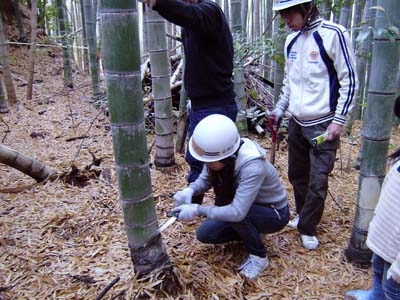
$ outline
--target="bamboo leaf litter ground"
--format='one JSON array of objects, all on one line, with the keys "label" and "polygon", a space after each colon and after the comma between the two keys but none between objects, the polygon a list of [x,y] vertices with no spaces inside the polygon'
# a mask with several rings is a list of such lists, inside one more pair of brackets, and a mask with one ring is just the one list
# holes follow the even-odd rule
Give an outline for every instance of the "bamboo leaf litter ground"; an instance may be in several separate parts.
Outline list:
[{"label": "bamboo leaf litter ground", "polygon": [[[80,84],[73,90],[63,90],[61,74],[54,74],[56,68],[52,64],[61,66],[61,57],[50,58],[44,51],[38,61],[36,76],[44,81],[34,85],[34,99],[29,102],[22,100],[18,109],[12,108],[10,114],[0,115],[9,127],[8,133],[2,125],[0,131],[5,138],[4,144],[40,160],[61,171],[67,171],[72,161],[81,169],[92,161],[92,154],[102,158],[101,167],[110,171],[111,182],[102,177],[90,179],[84,187],[71,186],[59,181],[37,184],[30,178],[14,169],[0,164],[0,188],[20,187],[16,193],[0,192],[0,299],[96,299],[115,278],[119,278],[102,299],[312,299],[342,299],[346,290],[357,288],[369,288],[372,270],[359,268],[344,261],[342,255],[349,241],[357,197],[358,171],[344,168],[349,157],[355,159],[360,143],[359,137],[343,139],[341,154],[335,168],[330,177],[330,193],[318,234],[321,245],[316,251],[308,251],[303,248],[295,230],[287,228],[278,233],[266,236],[265,243],[268,248],[271,263],[268,269],[254,282],[245,281],[236,270],[246,255],[240,244],[206,245],[196,241],[194,232],[201,219],[188,222],[177,222],[164,231],[162,236],[182,287],[180,295],[161,295],[156,291],[163,280],[155,276],[146,281],[137,279],[133,272],[126,239],[122,212],[118,198],[118,190],[113,164],[112,143],[108,117],[101,113],[90,101],[90,77],[74,73],[74,79]],[[171,194],[184,186],[187,166],[182,155],[176,154],[177,165],[165,173],[152,168],[153,193],[160,225],[167,220],[165,212],[172,208]],[[276,152],[276,165],[290,197],[291,209],[294,210],[291,187],[286,176],[287,153],[282,142],[282,149]],[[268,137],[250,136],[268,148],[270,141]],[[391,145],[399,146],[398,130],[395,129]],[[25,99],[25,87],[16,87],[20,99]],[[22,75],[25,67],[21,65],[13,68]],[[42,136],[30,137],[31,132],[46,132]],[[11,55],[23,55],[24,51],[16,49]],[[211,203],[211,194],[207,194],[206,202]],[[85,139],[70,139],[86,135]],[[153,137],[149,136],[149,146]]]}]

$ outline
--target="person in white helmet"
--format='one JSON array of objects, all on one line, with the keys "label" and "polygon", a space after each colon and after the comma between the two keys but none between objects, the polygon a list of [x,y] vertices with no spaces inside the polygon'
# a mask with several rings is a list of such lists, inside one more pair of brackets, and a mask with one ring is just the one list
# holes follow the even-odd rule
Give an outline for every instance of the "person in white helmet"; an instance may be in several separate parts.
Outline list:
[{"label": "person in white helmet", "polygon": [[[345,28],[335,23],[323,20],[313,0],[274,0],[273,7],[279,14],[293,32],[286,38],[284,51],[285,61],[285,74],[279,100],[269,116],[274,118],[277,123],[286,111],[289,117],[288,142],[288,177],[294,189],[294,195],[296,207],[296,216],[288,225],[297,229],[300,234],[301,242],[306,249],[313,250],[319,246],[317,235],[317,227],[322,217],[328,189],[328,175],[333,169],[343,127],[354,105],[358,87],[358,80],[356,72],[355,57],[348,34]],[[322,135],[325,141],[320,144],[313,143],[313,138]]]},{"label": "person in white helmet", "polygon": [[[259,235],[277,232],[286,226],[290,214],[286,191],[280,180],[277,170],[265,158],[266,152],[260,145],[246,138],[240,138],[236,125],[230,118],[219,114],[214,114],[202,119],[195,128],[192,136],[189,141],[189,150],[195,158],[206,163],[199,177],[187,187],[174,195],[175,207],[173,211],[178,214],[178,220],[190,220],[198,216],[206,216],[196,232],[197,239],[203,243],[218,244],[236,241],[241,241],[249,255],[245,262],[239,267],[240,274],[251,280],[255,278],[268,267],[269,261],[266,249]],[[215,205],[202,205],[190,203],[193,195],[204,193],[213,188],[215,195]]]}]

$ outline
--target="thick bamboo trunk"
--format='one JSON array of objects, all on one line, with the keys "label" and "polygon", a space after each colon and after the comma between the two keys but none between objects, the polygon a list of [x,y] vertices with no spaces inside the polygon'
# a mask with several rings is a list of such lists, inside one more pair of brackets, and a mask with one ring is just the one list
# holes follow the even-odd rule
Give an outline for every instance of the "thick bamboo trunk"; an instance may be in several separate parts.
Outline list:
[{"label": "thick bamboo trunk", "polygon": [[140,275],[146,274],[169,263],[169,258],[158,228],[157,218],[152,191],[152,186],[146,137],[140,65],[139,18],[137,8],[137,2],[128,0],[117,1],[111,0],[101,0],[101,8],[100,12],[102,28],[104,70],[106,81],[114,155],[119,186],[119,196],[123,211],[127,236],[131,257],[135,271]]},{"label": "thick bamboo trunk", "polygon": [[377,7],[382,7],[384,11],[378,10],[375,26],[378,30],[374,38],[371,71],[365,112],[363,120],[362,143],[358,198],[353,226],[350,241],[345,253],[348,260],[359,265],[369,265],[372,254],[366,244],[369,224],[373,216],[375,208],[379,198],[382,183],[385,176],[388,150],[392,128],[392,119],[394,103],[397,91],[396,80],[400,58],[400,36],[398,35],[393,39],[384,31],[393,26],[400,27],[400,13],[397,0],[380,0]]}]

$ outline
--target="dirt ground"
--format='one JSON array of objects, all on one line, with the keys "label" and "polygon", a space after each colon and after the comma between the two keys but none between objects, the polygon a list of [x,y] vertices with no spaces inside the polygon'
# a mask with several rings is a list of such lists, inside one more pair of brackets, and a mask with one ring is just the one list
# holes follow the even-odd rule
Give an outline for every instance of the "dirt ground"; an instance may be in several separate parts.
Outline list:
[{"label": "dirt ground", "polygon": [[[111,174],[90,179],[84,187],[72,186],[59,181],[38,184],[30,177],[5,165],[0,166],[0,299],[95,299],[115,279],[119,281],[100,299],[342,299],[346,290],[358,288],[369,288],[372,270],[357,267],[343,260],[343,251],[348,247],[357,199],[359,172],[351,167],[360,146],[359,124],[356,124],[353,135],[343,139],[336,166],[330,177],[330,186],[324,214],[318,232],[320,247],[315,251],[307,251],[302,247],[297,232],[289,228],[265,238],[271,263],[269,267],[257,280],[250,282],[242,278],[236,270],[246,255],[240,244],[206,245],[196,241],[194,231],[202,219],[186,222],[177,222],[161,234],[181,285],[180,295],[160,295],[157,291],[163,280],[156,276],[139,281],[134,274],[128,249],[113,160],[112,140],[108,117],[90,102],[91,94],[90,77],[76,70],[74,74],[74,89],[64,89],[62,82],[62,61],[58,54],[51,58],[46,49],[38,48],[33,100],[27,101],[25,84],[28,52],[20,48],[11,48],[12,67],[20,105],[10,108],[10,112],[0,116],[0,136],[4,145],[43,162],[60,172],[68,172],[72,163],[82,170],[92,162],[92,156],[102,159],[100,167],[101,174]],[[160,225],[166,220],[165,211],[173,206],[171,194],[184,187],[187,167],[182,154],[176,154],[176,166],[167,172],[151,169],[154,199]],[[287,180],[287,153],[283,142],[280,150],[276,152],[276,165],[290,198],[291,210],[294,210],[292,190]],[[270,137],[249,136],[269,149]],[[391,143],[392,149],[399,146],[399,129],[394,129]],[[209,194],[206,202],[212,201]]]}]

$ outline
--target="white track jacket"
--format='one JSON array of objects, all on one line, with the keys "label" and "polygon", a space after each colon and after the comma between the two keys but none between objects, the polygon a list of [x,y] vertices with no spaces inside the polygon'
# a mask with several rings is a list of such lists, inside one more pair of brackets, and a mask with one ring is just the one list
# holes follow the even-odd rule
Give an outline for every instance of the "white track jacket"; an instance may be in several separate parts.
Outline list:
[{"label": "white track jacket", "polygon": [[400,199],[399,195],[400,187],[400,159],[392,165],[383,182],[381,191],[378,203],[375,209],[375,214],[369,225],[368,235],[366,243],[371,250],[389,263],[393,263],[396,259],[400,261]]},{"label": "white track jacket", "polygon": [[290,34],[286,39],[284,52],[285,56],[285,75],[279,101],[276,107],[288,112],[300,126],[310,126],[331,120],[335,123],[343,125],[346,121],[348,115],[354,105],[358,87],[358,80],[356,72],[355,57],[348,34],[343,26],[319,18],[302,31]]}]

